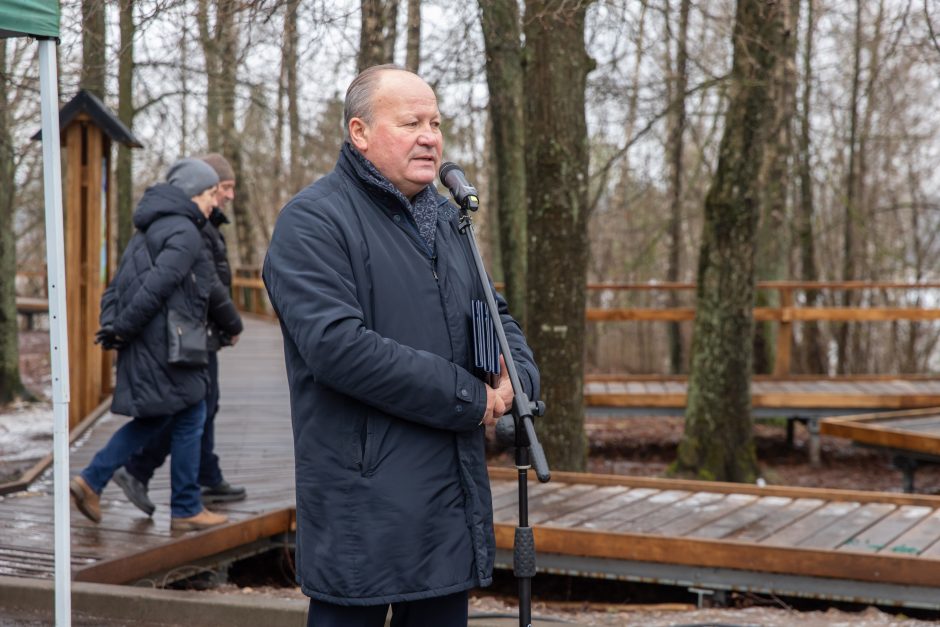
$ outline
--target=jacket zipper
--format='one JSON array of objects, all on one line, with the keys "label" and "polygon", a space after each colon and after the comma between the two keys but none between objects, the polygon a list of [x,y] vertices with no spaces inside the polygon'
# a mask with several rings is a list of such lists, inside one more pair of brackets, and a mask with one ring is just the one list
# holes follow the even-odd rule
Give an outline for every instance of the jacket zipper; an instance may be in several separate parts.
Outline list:
[{"label": "jacket zipper", "polygon": [[439,279],[436,268],[437,268],[437,256],[436,254],[431,257],[431,266],[432,274],[435,280],[439,282]]}]

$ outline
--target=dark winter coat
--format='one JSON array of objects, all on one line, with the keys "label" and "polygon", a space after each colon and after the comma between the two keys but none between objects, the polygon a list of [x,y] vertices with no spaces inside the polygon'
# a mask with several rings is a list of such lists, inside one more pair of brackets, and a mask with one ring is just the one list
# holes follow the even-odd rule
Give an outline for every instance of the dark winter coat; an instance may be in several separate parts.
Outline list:
[{"label": "dark winter coat", "polygon": [[[116,382],[111,409],[115,413],[143,418],[171,415],[204,399],[206,395],[208,379],[206,368],[181,367],[168,364],[166,311],[171,308],[190,319],[205,322],[211,306],[217,321],[233,334],[241,331],[241,321],[218,279],[200,231],[206,220],[196,205],[177,188],[168,184],[160,184],[147,188],[132,218],[138,231],[132,238],[122,256],[117,273],[102,296],[100,321],[102,326],[109,326],[128,344],[118,353]],[[210,296],[224,301],[210,303]]]},{"label": "dark winter coat", "polygon": [[[232,275],[227,256],[227,249],[224,237],[220,230],[221,225],[230,222],[220,209],[216,207],[212,211],[202,231],[203,238],[212,260],[221,285],[225,294],[212,298],[211,302],[222,303],[228,299],[232,282]],[[221,347],[231,345],[232,341],[231,334],[226,332],[215,320],[220,316],[225,316],[227,312],[218,313],[210,310],[208,321],[208,339],[207,348],[211,351],[218,351]]]},{"label": "dark winter coat", "polygon": [[[457,229],[456,209],[435,192],[439,210],[434,253],[421,237],[403,199],[365,182],[368,178],[347,143],[333,172],[300,192],[282,209],[264,265],[263,278],[282,327],[290,390],[294,437],[297,511],[297,578],[304,592],[315,599],[346,605],[370,605],[442,596],[491,583],[495,547],[491,499],[484,449],[485,385],[472,374],[470,329],[471,299],[484,297],[467,243]],[[536,399],[540,379],[524,337],[499,296],[501,316],[526,393]]]}]

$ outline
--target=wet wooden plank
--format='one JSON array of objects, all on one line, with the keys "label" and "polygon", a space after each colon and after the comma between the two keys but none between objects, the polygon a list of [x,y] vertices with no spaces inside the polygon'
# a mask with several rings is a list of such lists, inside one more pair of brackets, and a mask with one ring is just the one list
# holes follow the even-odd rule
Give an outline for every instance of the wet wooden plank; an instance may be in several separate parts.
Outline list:
[{"label": "wet wooden plank", "polygon": [[659,491],[642,500],[636,501],[626,506],[603,515],[585,523],[585,528],[608,530],[617,529],[623,531],[628,531],[630,522],[640,518],[690,496],[691,492],[684,490],[668,490],[666,491]]},{"label": "wet wooden plank", "polygon": [[571,512],[563,516],[546,522],[545,524],[561,527],[574,527],[579,525],[590,526],[594,520],[624,507],[634,502],[645,499],[658,491],[650,488],[634,488],[619,493],[580,510]]},{"label": "wet wooden plank", "polygon": [[673,521],[661,528],[657,533],[661,535],[667,535],[684,536],[695,530],[743,508],[753,503],[758,497],[752,495],[734,494],[722,495],[722,498],[706,504],[697,511]]},{"label": "wet wooden plank", "polygon": [[539,511],[529,516],[530,524],[544,524],[563,517],[574,512],[579,512],[597,503],[606,501],[628,490],[619,486],[590,486],[590,489],[564,502],[559,504],[550,511]]},{"label": "wet wooden plank", "polygon": [[614,529],[632,532],[633,533],[653,533],[662,534],[664,529],[668,528],[668,525],[678,519],[694,517],[704,508],[717,501],[723,500],[724,495],[706,492],[691,493],[685,498],[676,501]]},{"label": "wet wooden plank", "polygon": [[879,552],[926,517],[932,512],[931,508],[919,506],[901,506],[878,522],[850,539],[839,546],[837,550],[865,552]]},{"label": "wet wooden plank", "polygon": [[860,507],[840,518],[836,522],[804,539],[797,544],[801,547],[835,549],[848,542],[858,534],[871,527],[896,510],[896,506],[892,504],[869,503]]},{"label": "wet wooden plank", "polygon": [[[529,484],[527,489],[528,501],[530,506],[544,495],[567,487],[566,483],[553,481],[548,483]],[[505,493],[493,499],[494,516],[497,512],[503,511],[507,511],[518,507],[518,492],[514,490]]]},{"label": "wet wooden plank", "polygon": [[802,541],[827,527],[834,522],[849,514],[861,505],[856,502],[832,502],[825,505],[807,515],[802,517],[763,540],[761,544],[769,545],[796,546]]},{"label": "wet wooden plank", "polygon": [[[563,489],[550,492],[535,501],[531,501],[528,509],[529,525],[554,516],[566,511],[566,505],[570,500],[593,490],[594,486],[587,484],[575,484],[567,486]],[[512,524],[519,524],[518,508],[513,508],[511,516],[500,515],[500,521]]]},{"label": "wet wooden plank", "polygon": [[924,555],[929,558],[933,555],[925,552],[936,544],[940,549],[940,509],[935,509],[931,514],[919,522],[888,545],[881,553],[899,555]]},{"label": "wet wooden plank", "polygon": [[753,525],[766,517],[776,516],[781,509],[793,503],[793,499],[788,497],[767,496],[759,499],[693,530],[685,535],[693,537],[717,539],[732,535],[737,532],[745,530],[748,526]]}]

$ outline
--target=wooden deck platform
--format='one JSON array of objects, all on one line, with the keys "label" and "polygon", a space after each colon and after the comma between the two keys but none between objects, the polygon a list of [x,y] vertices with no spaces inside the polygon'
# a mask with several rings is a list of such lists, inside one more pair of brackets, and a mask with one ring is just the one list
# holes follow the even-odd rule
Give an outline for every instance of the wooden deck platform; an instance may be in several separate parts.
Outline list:
[{"label": "wooden deck platform", "polygon": [[[540,565],[562,572],[586,575],[599,573],[634,580],[795,595],[940,608],[940,497],[821,489],[773,487],[555,472],[551,483],[530,485],[529,522],[534,527]],[[512,545],[513,527],[518,521],[515,471],[491,468],[498,545],[505,560]]]},{"label": "wooden deck platform", "polygon": [[[541,570],[672,584],[877,602],[940,609],[940,497],[771,487],[574,474],[555,472],[551,484],[530,483],[530,520],[535,528]],[[225,561],[219,557],[289,543],[294,513],[292,446],[286,382],[278,326],[258,320],[250,320],[240,345],[222,352],[222,410],[217,419],[218,450],[227,480],[248,486],[248,500],[217,508],[231,515],[231,524],[198,533],[172,533],[169,528],[169,482],[166,468],[161,469],[152,484],[152,497],[158,508],[152,520],[128,503],[118,487],[109,484],[103,496],[103,522],[96,526],[72,509],[72,567],[76,580],[157,585],[199,570],[199,564]],[[53,527],[51,481],[48,472],[27,491],[0,498],[0,574],[49,578],[53,568]],[[491,469],[499,564],[508,567],[517,512],[515,470]],[[82,468],[122,420],[107,415],[72,446],[72,471]]]},{"label": "wooden deck platform", "polygon": [[[160,574],[165,578],[168,571],[209,556],[289,532],[293,519],[294,496],[292,439],[284,362],[279,328],[266,322],[246,320],[247,331],[237,346],[221,352],[222,409],[216,419],[216,448],[226,480],[248,487],[247,500],[213,508],[228,514],[233,522],[214,533],[171,533],[169,526],[169,463],[159,468],[151,483],[151,497],[158,508],[151,519],[127,502],[120,488],[110,482],[102,495],[103,521],[96,526],[72,508],[72,560],[75,579],[108,583],[128,583]],[[52,577],[53,567],[53,514],[51,469],[27,490],[0,498],[0,574],[33,577]],[[107,413],[71,447],[70,464],[73,474],[80,470],[126,419]]]},{"label": "wooden deck platform", "polygon": [[[863,375],[832,377],[792,376],[755,376],[752,385],[752,411],[756,419],[783,417],[787,419],[788,440],[792,442],[795,421],[804,424],[809,432],[809,458],[814,465],[820,463],[820,419],[857,414],[861,412],[878,412],[935,407],[940,407],[940,377],[911,375],[907,376]],[[660,415],[683,416],[687,404],[688,378],[679,376],[635,375],[595,375],[587,377],[585,384],[585,404],[588,415],[604,418],[637,415]]]},{"label": "wooden deck platform", "polygon": [[[752,387],[752,402],[755,412],[778,415],[798,414],[809,415],[831,415],[848,412],[900,410],[940,406],[940,377],[914,376],[857,375],[841,377],[788,376],[784,377],[755,376]],[[616,412],[620,410],[632,413],[664,410],[668,413],[682,413],[686,405],[688,377],[643,375],[607,376],[588,376],[585,386],[585,401],[588,406],[603,412]]]},{"label": "wooden deck platform", "polygon": [[940,408],[935,407],[926,409],[876,413],[825,419],[820,424],[820,429],[823,434],[846,438],[860,445],[883,450],[892,454],[894,465],[903,472],[903,490],[908,493],[914,492],[915,472],[921,465],[940,463]]}]

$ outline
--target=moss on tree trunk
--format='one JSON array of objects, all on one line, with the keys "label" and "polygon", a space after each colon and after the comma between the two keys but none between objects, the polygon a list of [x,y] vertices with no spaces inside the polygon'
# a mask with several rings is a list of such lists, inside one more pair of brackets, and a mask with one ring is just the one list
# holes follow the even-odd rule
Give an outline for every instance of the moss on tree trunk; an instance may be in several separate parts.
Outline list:
[{"label": "moss on tree trunk", "polygon": [[734,53],[729,102],[715,176],[705,200],[705,217],[699,263],[691,370],[685,428],[674,471],[706,480],[753,481],[758,469],[753,441],[750,393],[754,326],[753,313],[755,278],[755,243],[760,194],[758,182],[765,142],[774,116],[768,85],[783,39],[781,4],[755,0],[738,0],[734,32]]}]

